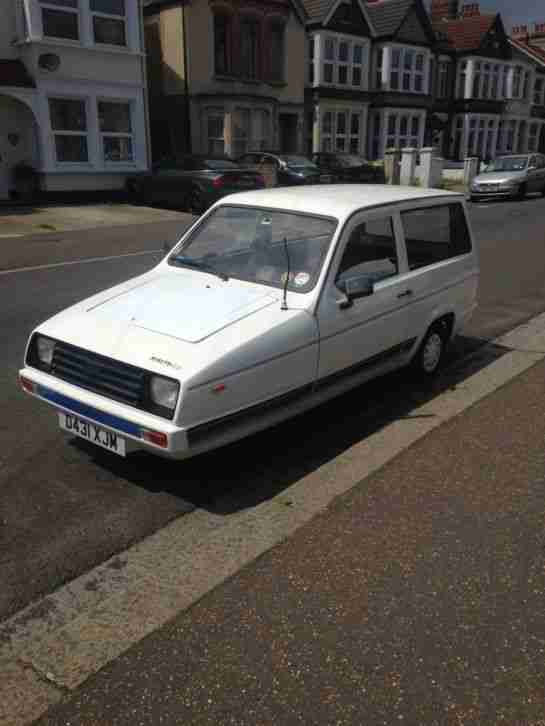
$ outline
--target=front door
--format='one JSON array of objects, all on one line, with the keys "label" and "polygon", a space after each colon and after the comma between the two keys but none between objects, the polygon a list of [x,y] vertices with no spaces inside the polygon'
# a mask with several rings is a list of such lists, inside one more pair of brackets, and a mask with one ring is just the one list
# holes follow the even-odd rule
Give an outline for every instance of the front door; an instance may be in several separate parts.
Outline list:
[{"label": "front door", "polygon": [[[406,355],[413,342],[408,340],[408,303],[410,299],[405,280],[406,264],[399,238],[395,231],[398,224],[392,216],[380,211],[356,214],[345,230],[318,308],[318,318],[320,333],[320,354],[318,378],[322,381],[368,370],[378,372],[379,368]],[[372,282],[372,293],[352,300],[348,306],[343,302],[346,280],[355,279]]]},{"label": "front door", "polygon": [[287,113],[285,114],[279,114],[279,135],[280,151],[284,153],[295,153],[298,151],[297,144],[297,114]]}]

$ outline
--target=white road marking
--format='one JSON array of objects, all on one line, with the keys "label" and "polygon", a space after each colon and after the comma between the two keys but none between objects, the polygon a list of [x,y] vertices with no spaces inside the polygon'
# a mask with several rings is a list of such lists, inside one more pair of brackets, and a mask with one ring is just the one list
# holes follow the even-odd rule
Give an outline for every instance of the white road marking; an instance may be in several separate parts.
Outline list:
[{"label": "white road marking", "polygon": [[0,275],[4,275],[35,271],[58,268],[60,267],[74,265],[101,262],[146,255],[157,254],[165,254],[160,250],[151,250],[149,251],[145,251],[106,257],[92,258],[86,258],[78,260],[68,261],[35,266],[7,269],[9,270],[0,270]]}]

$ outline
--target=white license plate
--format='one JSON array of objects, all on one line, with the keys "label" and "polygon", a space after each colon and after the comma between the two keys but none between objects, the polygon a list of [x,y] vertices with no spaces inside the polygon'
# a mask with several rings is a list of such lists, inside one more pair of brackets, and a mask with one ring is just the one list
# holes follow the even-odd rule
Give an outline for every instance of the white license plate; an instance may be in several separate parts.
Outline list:
[{"label": "white license plate", "polygon": [[70,433],[86,440],[96,445],[122,456],[126,456],[126,450],[125,439],[121,437],[117,434],[91,422],[82,419],[72,414],[59,412],[59,423],[61,428]]}]

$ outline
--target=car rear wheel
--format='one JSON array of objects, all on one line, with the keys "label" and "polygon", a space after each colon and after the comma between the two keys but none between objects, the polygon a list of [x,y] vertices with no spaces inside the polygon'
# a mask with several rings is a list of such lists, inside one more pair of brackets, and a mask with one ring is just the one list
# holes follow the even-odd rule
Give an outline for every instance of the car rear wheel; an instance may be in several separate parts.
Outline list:
[{"label": "car rear wheel", "polygon": [[520,185],[516,198],[519,200],[524,200],[527,194],[527,185],[524,183]]},{"label": "car rear wheel", "polygon": [[544,186],[541,192],[542,196],[545,197],[545,186]]},{"label": "car rear wheel", "polygon": [[205,210],[205,204],[203,199],[202,194],[198,188],[194,186],[189,192],[186,202],[186,208],[190,213],[198,216],[202,214]]},{"label": "car rear wheel", "polygon": [[446,321],[440,321],[431,325],[411,363],[412,370],[420,377],[425,378],[431,378],[438,372],[444,359],[444,355],[449,336],[449,327]]}]

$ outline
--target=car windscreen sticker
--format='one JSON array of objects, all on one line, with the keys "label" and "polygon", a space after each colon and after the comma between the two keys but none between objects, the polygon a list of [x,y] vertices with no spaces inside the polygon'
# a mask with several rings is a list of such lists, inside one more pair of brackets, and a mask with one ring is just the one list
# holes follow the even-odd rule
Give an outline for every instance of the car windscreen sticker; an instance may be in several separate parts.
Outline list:
[{"label": "car windscreen sticker", "polygon": [[295,275],[294,282],[296,286],[301,287],[299,286],[304,286],[308,283],[310,279],[310,275],[308,273],[304,272],[300,272]]}]

